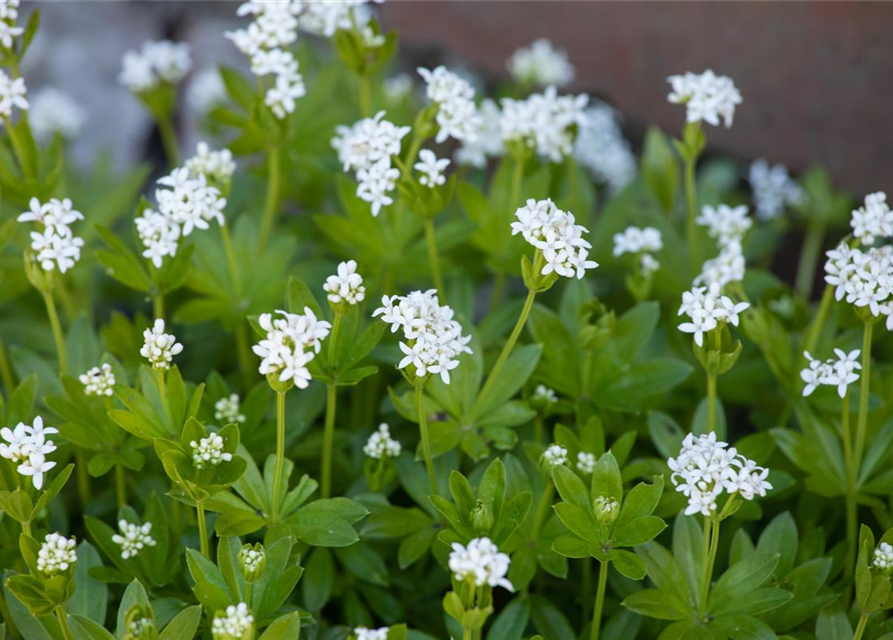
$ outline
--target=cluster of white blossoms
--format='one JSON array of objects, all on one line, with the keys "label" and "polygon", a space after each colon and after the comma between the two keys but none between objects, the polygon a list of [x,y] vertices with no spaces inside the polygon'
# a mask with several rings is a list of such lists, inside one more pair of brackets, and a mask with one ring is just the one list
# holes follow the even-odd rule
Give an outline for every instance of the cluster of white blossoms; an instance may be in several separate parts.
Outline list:
[{"label": "cluster of white blossoms", "polygon": [[841,399],[845,397],[848,385],[859,380],[859,374],[855,371],[862,368],[858,360],[861,350],[854,350],[847,353],[840,349],[833,350],[838,359],[830,359],[824,362],[815,359],[807,352],[803,352],[809,366],[801,371],[801,378],[805,384],[803,391],[803,396],[809,396],[818,387],[824,385],[835,386]]},{"label": "cluster of white blossoms", "polygon": [[688,498],[688,505],[685,511],[686,516],[700,513],[707,517],[714,515],[717,509],[716,500],[724,491],[730,495],[738,495],[749,501],[758,495],[763,497],[772,486],[767,480],[769,470],[759,466],[753,461],[740,454],[725,442],[717,441],[715,432],[698,436],[690,433],[684,438],[678,458],[668,458],[668,465],[672,472],[671,479],[677,490]]},{"label": "cluster of white blossoms", "polygon": [[221,225],[225,224],[223,213],[227,200],[222,197],[218,188],[210,185],[204,174],[195,174],[186,167],[181,167],[156,182],[161,188],[155,190],[157,209],[146,208],[135,221],[139,237],[145,248],[142,255],[160,269],[164,258],[176,256],[180,238],[188,236],[196,228],[204,230],[209,228],[211,220]]},{"label": "cluster of white blossoms", "polygon": [[336,274],[328,276],[323,288],[327,294],[327,299],[333,304],[339,304],[345,302],[349,305],[355,305],[364,300],[366,291],[362,276],[356,272],[357,264],[355,260],[348,261],[339,263]]},{"label": "cluster of white blossoms", "polygon": [[19,0],[3,0],[0,4],[0,44],[4,48],[10,50],[13,48],[14,40],[24,33],[24,28],[16,26],[16,21],[18,17],[18,11],[20,4]]},{"label": "cluster of white blossoms", "polygon": [[658,270],[661,264],[651,255],[663,249],[661,232],[654,227],[646,227],[642,228],[629,226],[621,233],[615,234],[613,238],[614,243],[613,256],[620,256],[626,254],[634,254],[639,260],[639,268],[644,275],[648,275]]},{"label": "cluster of white blossoms", "polygon": [[485,168],[489,157],[500,157],[506,152],[502,134],[502,114],[499,107],[493,99],[484,98],[478,108],[477,129],[472,139],[464,141],[454,154],[457,164],[479,168]]},{"label": "cluster of white blossoms", "polygon": [[558,400],[556,392],[553,389],[549,388],[542,384],[538,384],[534,391],[532,398],[534,400],[546,404],[555,404]]},{"label": "cluster of white blossoms", "polygon": [[258,371],[264,376],[273,375],[280,382],[284,383],[290,381],[299,388],[304,389],[310,384],[311,376],[307,366],[320,351],[321,341],[328,336],[331,326],[329,322],[317,319],[312,310],[305,307],[303,315],[277,311],[282,317],[276,319],[269,313],[261,314],[258,320],[260,326],[266,333],[266,337],[253,347],[254,353],[262,358]]},{"label": "cluster of white blossoms", "polygon": [[574,215],[560,209],[549,199],[537,201],[529,198],[525,206],[518,208],[515,213],[517,220],[511,223],[512,235],[521,233],[526,241],[541,252],[545,261],[541,274],[546,275],[554,272],[561,276],[583,278],[586,270],[598,267],[598,263],[588,259],[591,244],[582,237],[582,233],[589,233],[586,228],[576,223]]},{"label": "cluster of white blossoms", "polygon": [[[12,118],[14,108],[29,110],[29,103],[26,96],[26,87],[23,77],[13,78],[4,71],[0,69],[0,116],[7,118]],[[0,44],[4,49],[12,51],[15,39],[24,33],[24,29],[15,24],[18,17],[19,0],[4,0],[0,5]]]},{"label": "cluster of white blossoms", "polygon": [[421,173],[419,183],[424,186],[431,188],[445,184],[446,178],[444,171],[450,163],[449,158],[438,159],[432,150],[426,149],[422,149],[419,153],[419,161],[413,167]]},{"label": "cluster of white blossoms", "polygon": [[566,51],[556,49],[548,39],[540,38],[527,47],[520,48],[514,52],[507,62],[508,71],[517,82],[527,85],[532,85],[544,88],[551,86],[561,87],[572,82],[575,75],[574,67],[570,64]]},{"label": "cluster of white blossoms", "polygon": [[156,319],[152,327],[145,329],[143,333],[144,343],[140,350],[140,355],[148,360],[154,369],[161,371],[169,369],[171,365],[173,356],[177,355],[183,351],[183,344],[176,342],[175,335],[165,333],[165,321],[161,319]]},{"label": "cluster of white blossoms", "polygon": [[399,456],[402,448],[400,442],[394,439],[390,436],[389,427],[386,423],[382,423],[377,430],[370,435],[363,449],[364,453],[369,457],[374,459],[391,458],[395,458]]},{"label": "cluster of white blossoms", "polygon": [[865,245],[872,245],[877,238],[890,238],[893,234],[893,213],[887,203],[886,193],[881,192],[866,195],[863,206],[853,211],[851,217],[851,225],[854,237]]},{"label": "cluster of white blossoms", "polygon": [[619,508],[619,502],[615,499],[607,496],[599,495],[594,499],[594,508],[597,514],[602,517],[616,513]]},{"label": "cluster of white blossoms", "polygon": [[233,458],[232,454],[224,451],[225,443],[222,437],[216,433],[211,433],[206,437],[201,439],[197,442],[193,440],[189,444],[192,450],[192,458],[194,467],[200,470],[212,466],[216,466],[223,462],[230,462]]},{"label": "cluster of white blossoms", "polygon": [[715,283],[722,287],[729,283],[742,281],[745,273],[745,260],[742,246],[743,236],[752,227],[752,220],[748,215],[748,208],[745,204],[733,207],[723,204],[716,207],[705,205],[696,221],[699,225],[707,227],[708,235],[716,240],[720,250],[720,255],[703,263],[701,274],[695,279],[695,284],[711,285]]},{"label": "cluster of white blossoms", "polygon": [[474,101],[475,93],[474,89],[468,81],[443,66],[439,66],[432,70],[417,68],[418,72],[426,82],[426,94],[430,101],[437,105],[436,121],[439,128],[435,138],[437,143],[442,143],[451,137],[459,141],[473,140],[477,132],[479,124],[476,108]]},{"label": "cluster of white blossoms", "polygon": [[228,396],[222,398],[216,401],[214,406],[215,410],[215,419],[224,422],[225,424],[240,423],[245,423],[246,417],[240,412],[240,399],[238,394],[233,393]]},{"label": "cluster of white blossoms", "polygon": [[597,102],[585,110],[578,130],[574,148],[574,155],[579,163],[588,169],[596,181],[607,184],[610,192],[617,193],[635,178],[637,171],[637,160],[628,141],[623,136],[617,111],[605,103]]},{"label": "cluster of white blossoms", "polygon": [[689,123],[705,122],[718,127],[721,119],[727,128],[732,126],[736,105],[742,103],[742,97],[731,78],[724,76],[717,76],[710,69],[700,74],[689,72],[683,75],[675,75],[668,78],[672,88],[668,97],[669,103],[684,104],[687,110],[686,118]]},{"label": "cluster of white blossoms", "polygon": [[87,121],[87,115],[84,109],[67,94],[53,87],[45,87],[38,91],[33,98],[29,114],[29,122],[35,139],[42,142],[47,142],[57,135],[69,140],[76,138],[82,131]]},{"label": "cluster of white blossoms", "polygon": [[43,205],[36,197],[32,197],[29,203],[30,209],[16,217],[19,222],[35,222],[40,230],[30,232],[32,250],[34,254],[34,258],[44,271],[50,272],[57,268],[62,274],[73,267],[80,258],[83,240],[72,233],[71,224],[84,218],[81,212],[73,209],[72,201],[67,198],[60,200],[53,197]]},{"label": "cluster of white blossoms", "polygon": [[142,93],[155,89],[163,83],[176,86],[188,73],[192,66],[191,56],[189,46],[184,43],[177,43],[167,40],[145,42],[140,51],[126,51],[122,61],[122,69],[119,75],[119,82],[133,93]]},{"label": "cluster of white blossoms", "polygon": [[248,632],[253,628],[254,618],[249,609],[248,604],[241,602],[236,605],[231,605],[226,608],[225,613],[218,613],[215,617],[212,623],[212,637],[216,640],[240,640]]},{"label": "cluster of white blossoms", "polygon": [[51,533],[47,534],[38,552],[37,559],[37,570],[45,574],[53,575],[65,572],[77,562],[76,539],[68,538],[58,533]]},{"label": "cluster of white blossoms", "polygon": [[790,176],[786,167],[780,164],[771,165],[764,159],[758,159],[751,164],[748,178],[757,215],[762,221],[774,218],[781,214],[786,206],[799,204],[803,199],[803,192],[801,188]]},{"label": "cluster of white blossoms", "polygon": [[885,542],[881,542],[875,550],[873,555],[872,566],[882,571],[887,571],[893,568],[893,546]]},{"label": "cluster of white blossoms", "polygon": [[500,586],[513,592],[513,586],[506,577],[510,563],[509,555],[500,552],[497,546],[487,537],[472,539],[466,546],[453,542],[448,564],[450,570],[458,581],[469,581],[478,587],[486,585],[493,587]]},{"label": "cluster of white blossoms", "polygon": [[213,184],[226,184],[230,182],[236,168],[230,149],[212,150],[206,142],[202,141],[197,144],[196,154],[185,162],[185,166],[193,175],[202,176],[209,182]]},{"label": "cluster of white blossoms", "polygon": [[140,525],[121,519],[118,523],[119,529],[119,533],[112,536],[112,541],[121,547],[121,557],[125,560],[136,556],[141,550],[147,546],[155,547],[156,542],[151,535],[152,525],[150,521]]},{"label": "cluster of white blossoms", "polygon": [[186,101],[192,111],[200,115],[204,116],[211,112],[214,108],[225,104],[229,96],[219,71],[216,67],[206,67],[192,76],[186,91]]},{"label": "cluster of white blossoms", "polygon": [[503,140],[506,144],[519,141],[535,151],[540,158],[555,163],[561,162],[568,156],[574,153],[575,132],[584,126],[586,117],[585,110],[588,104],[589,98],[586,94],[558,96],[555,86],[550,86],[542,93],[534,93],[522,101],[504,97],[501,101],[502,112],[500,122]]},{"label": "cluster of white blossoms", "polygon": [[568,452],[566,448],[556,444],[551,444],[544,452],[542,455],[543,460],[550,466],[557,466],[566,465],[568,462]]},{"label": "cluster of white blossoms", "polygon": [[835,249],[828,251],[825,266],[825,282],[835,287],[835,296],[838,301],[845,298],[847,302],[859,308],[867,308],[874,317],[886,316],[886,328],[893,331],[893,246],[889,245],[862,250],[849,247],[844,241]]},{"label": "cluster of white blossoms", "polygon": [[47,436],[57,434],[58,430],[52,427],[44,427],[42,417],[36,416],[31,426],[20,422],[12,429],[5,427],[0,430],[0,436],[6,442],[0,443],[0,456],[11,461],[17,465],[17,472],[21,475],[32,478],[32,484],[38,490],[42,488],[44,479],[44,474],[56,466],[56,462],[47,460],[46,456],[55,451],[57,447]]},{"label": "cluster of white blossoms", "polygon": [[[326,37],[331,37],[339,30],[349,30],[356,26],[366,41],[370,38],[368,24],[371,15],[366,5],[369,0],[342,0],[335,2],[323,2],[291,0],[296,4],[302,4],[302,10],[299,17],[299,26],[300,30],[310,34]],[[385,0],[370,0],[377,3]]]},{"label": "cluster of white blossoms", "polygon": [[85,387],[85,395],[102,396],[110,397],[114,395],[114,386],[116,383],[116,379],[111,367],[108,363],[104,363],[100,366],[94,367],[79,376],[79,380]]},{"label": "cluster of white blossoms", "polygon": [[580,451],[577,455],[577,459],[576,466],[579,471],[586,475],[592,474],[595,468],[597,460],[595,455],[590,452]]},{"label": "cluster of white blossoms", "polygon": [[463,336],[461,325],[454,318],[452,307],[440,303],[435,289],[425,291],[414,291],[405,296],[382,296],[382,306],[373,312],[373,317],[381,316],[382,320],[391,325],[391,332],[402,331],[405,341],[400,342],[399,347],[405,356],[397,366],[402,370],[412,364],[415,368],[415,375],[421,378],[431,374],[439,374],[445,385],[450,383],[450,371],[459,366],[458,356],[463,353],[473,353],[467,345],[471,339],[471,335]]},{"label": "cluster of white blossoms", "polygon": [[155,624],[154,619],[147,617],[133,619],[130,623],[128,630],[130,634],[123,637],[127,639],[133,638],[140,639],[145,633],[147,637],[151,637],[151,631],[155,629]]},{"label": "cluster of white blossoms", "polygon": [[240,549],[238,557],[240,565],[246,573],[254,573],[265,559],[265,549],[261,546],[254,547],[246,544]]},{"label": "cluster of white blossoms", "polygon": [[392,165],[392,157],[399,155],[403,137],[410,131],[410,127],[399,127],[384,119],[385,111],[380,111],[372,118],[366,118],[359,121],[352,126],[338,126],[330,145],[336,150],[345,172],[355,170],[358,183],[357,196],[372,205],[372,215],[377,216],[383,206],[391,205],[394,201],[390,195],[400,177],[400,170]]},{"label": "cluster of white blossoms", "polygon": [[371,629],[361,626],[354,628],[353,632],[356,640],[388,640],[389,627],[383,627],[375,629]]},{"label": "cluster of white blossoms", "polygon": [[232,40],[238,49],[250,59],[251,70],[257,77],[273,76],[272,86],[265,90],[265,103],[278,119],[283,119],[295,110],[296,100],[307,94],[303,77],[299,71],[299,63],[290,49],[297,39],[299,15],[304,6],[303,2],[286,0],[273,2],[253,1],[244,3],[237,10],[238,16],[253,15],[254,19],[247,28],[225,33],[226,37]]},{"label": "cluster of white blossoms", "polygon": [[689,291],[683,293],[682,302],[677,315],[687,315],[690,321],[682,323],[678,327],[681,332],[693,334],[695,342],[699,347],[703,346],[703,335],[726,323],[738,326],[740,313],[749,308],[750,304],[746,302],[735,303],[730,297],[721,294],[720,284],[715,283],[707,287],[694,287]]}]

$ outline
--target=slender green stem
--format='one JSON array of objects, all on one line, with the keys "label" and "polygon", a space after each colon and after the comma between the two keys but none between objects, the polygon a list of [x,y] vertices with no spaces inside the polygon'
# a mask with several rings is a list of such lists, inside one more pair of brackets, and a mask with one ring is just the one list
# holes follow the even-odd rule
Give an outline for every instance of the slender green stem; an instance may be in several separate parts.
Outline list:
[{"label": "slender green stem", "polygon": [[75,468],[76,482],[79,500],[83,509],[85,509],[91,495],[90,481],[87,467],[87,463],[82,451],[75,449]]},{"label": "slender green stem", "polygon": [[598,640],[600,630],[603,606],[606,589],[607,578],[609,566],[609,562],[605,562],[599,561],[599,568],[598,584],[592,621],[590,636],[590,640]]},{"label": "slender green stem", "polygon": [[30,521],[27,521],[22,523],[22,533],[30,538],[32,535],[31,525]]},{"label": "slender green stem", "polygon": [[1,335],[0,338],[0,380],[1,378],[7,395],[11,394],[15,387],[15,380],[8,356],[6,348]]},{"label": "slender green stem", "polygon": [[60,375],[64,375],[68,373],[67,358],[64,336],[56,306],[51,290],[49,289],[42,291],[42,294],[53,334],[59,367]]},{"label": "slender green stem", "polygon": [[336,311],[334,316],[331,335],[328,342],[328,349],[327,353],[328,357],[328,364],[333,377],[334,379],[337,369],[337,345],[340,334],[340,331],[342,323],[343,313]]},{"label": "slender green stem", "polygon": [[715,375],[708,373],[707,378],[708,406],[708,432],[711,433],[715,432],[717,408],[717,390],[716,392],[717,378]]},{"label": "slender green stem", "polygon": [[278,521],[279,511],[281,502],[280,495],[284,467],[285,451],[285,392],[277,392],[277,433],[276,456],[276,463],[273,487],[272,504],[272,518],[274,523]]},{"label": "slender green stem", "polygon": [[439,258],[436,240],[434,223],[432,219],[426,219],[424,225],[430,267],[435,288],[441,296],[445,295],[445,291],[441,273]]},{"label": "slender green stem", "polygon": [[472,630],[468,628],[463,628],[463,640],[472,640]]},{"label": "slender green stem", "polygon": [[532,528],[532,537],[536,537],[544,524],[550,509],[554,495],[554,486],[551,480],[547,480],[536,511]]},{"label": "slender green stem", "polygon": [[75,640],[67,620],[67,614],[63,605],[59,605],[55,610],[56,615],[62,635],[65,640]]},{"label": "slender green stem", "polygon": [[115,463],[116,503],[119,509],[126,505],[126,485],[124,469],[120,461]]},{"label": "slender green stem", "polygon": [[697,211],[696,203],[695,168],[697,158],[693,157],[684,161],[686,207],[687,215],[687,232],[688,246],[691,258],[692,267],[696,272],[703,261],[703,249],[698,241],[697,227],[696,223]]},{"label": "slender green stem", "polygon": [[818,220],[810,220],[803,245],[801,249],[795,283],[797,292],[803,297],[808,300],[811,294],[817,266],[820,255],[825,233],[825,224]]},{"label": "slender green stem", "polygon": [[258,251],[263,251],[266,246],[271,233],[277,216],[281,194],[281,150],[277,147],[272,147],[269,152],[267,193],[259,236]]},{"label": "slender green stem", "polygon": [[162,406],[166,416],[170,416],[169,405],[166,388],[165,371],[162,369],[157,370],[159,395],[162,403]]},{"label": "slender green stem", "polygon": [[[834,288],[828,284],[825,289],[822,297],[818,313],[809,328],[803,347],[803,351],[812,351],[816,345],[831,309],[832,304],[834,300]],[[801,352],[800,359],[804,357]]]},{"label": "slender green stem", "polygon": [[372,116],[372,98],[370,81],[368,76],[364,74],[358,74],[357,79],[358,79],[359,99],[360,110],[362,117],[367,118]]},{"label": "slender green stem", "polygon": [[196,501],[197,518],[200,540],[200,550],[202,555],[207,558],[210,558],[209,541],[207,531],[207,527],[204,504],[202,500]]},{"label": "slender green stem", "polygon": [[852,576],[855,564],[857,529],[857,512],[856,497],[854,489],[855,482],[853,466],[852,437],[850,426],[849,394],[847,394],[842,400],[841,423],[841,436],[843,448],[846,481],[845,492],[845,507],[847,546],[847,550],[845,566],[845,575]]},{"label": "slender green stem", "polygon": [[515,157],[512,176],[511,191],[511,200],[508,204],[509,209],[519,206],[520,193],[523,180],[525,161],[519,157]]},{"label": "slender green stem", "polygon": [[333,455],[333,445],[334,441],[337,388],[335,383],[329,383],[327,386],[327,396],[323,443],[321,481],[322,498],[328,498],[331,494],[332,461]]},{"label": "slender green stem", "polygon": [[253,373],[256,369],[253,369],[251,363],[251,352],[248,341],[247,332],[247,327],[245,319],[240,317],[236,324],[235,331],[237,352],[237,356],[245,388],[248,389],[251,384]]},{"label": "slender green stem", "polygon": [[179,142],[171,117],[165,117],[157,121],[159,132],[167,161],[170,168],[175,168],[180,166]]},{"label": "slender green stem", "polygon": [[421,441],[424,459],[427,473],[433,494],[438,496],[438,490],[436,477],[431,454],[426,412],[424,408],[424,393],[423,395],[424,383],[415,384],[415,391]]},{"label": "slender green stem", "polygon": [[541,416],[538,413],[534,418],[533,424],[534,428],[534,441],[538,443],[542,442],[543,432],[543,421]]},{"label": "slender green stem", "polygon": [[254,608],[252,606],[252,599],[253,583],[247,582],[245,590],[245,597],[244,601],[250,608]]},{"label": "slender green stem", "polygon": [[227,266],[231,283],[233,290],[234,298],[238,299],[241,294],[241,283],[237,266],[235,252],[230,231],[228,225],[224,224],[220,228],[227,262]]},{"label": "slender green stem", "polygon": [[869,617],[868,614],[862,613],[857,624],[853,637],[853,640],[861,640]]},{"label": "slender green stem", "polygon": [[153,314],[156,319],[164,319],[165,308],[164,301],[164,297],[163,293],[158,292],[153,298]]},{"label": "slender green stem", "polygon": [[497,360],[490,372],[487,379],[478,397],[484,397],[495,382],[499,375],[501,370],[512,351],[525,325],[533,304],[537,292],[529,291],[520,315],[516,324]]},{"label": "slender green stem", "polygon": [[712,518],[705,518],[702,539],[702,572],[699,597],[698,602],[699,614],[702,618],[706,612],[716,555],[719,530],[719,521]]},{"label": "slender green stem", "polygon": [[854,491],[857,491],[858,478],[861,471],[862,460],[867,432],[868,412],[868,403],[870,390],[871,360],[871,352],[873,329],[874,323],[870,321],[865,323],[863,335],[861,380],[858,418],[855,441],[853,464]]}]

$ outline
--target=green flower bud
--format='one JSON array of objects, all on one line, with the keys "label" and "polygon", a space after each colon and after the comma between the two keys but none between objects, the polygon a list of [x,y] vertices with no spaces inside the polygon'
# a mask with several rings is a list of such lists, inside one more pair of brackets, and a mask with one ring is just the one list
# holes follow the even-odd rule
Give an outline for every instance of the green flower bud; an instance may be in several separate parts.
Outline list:
[{"label": "green flower bud", "polygon": [[470,519],[473,527],[476,533],[481,534],[489,532],[494,523],[494,518],[492,512],[479,500],[478,500],[470,515]]},{"label": "green flower bud", "polygon": [[612,524],[616,520],[619,513],[619,504],[615,499],[604,496],[597,496],[593,503],[593,510],[595,514],[597,522],[608,525]]},{"label": "green flower bud", "polygon": [[243,545],[239,552],[238,556],[239,562],[243,577],[247,583],[251,583],[256,582],[262,575],[265,569],[265,548],[260,542],[253,545],[249,544]]},{"label": "green flower bud", "polygon": [[158,632],[155,626],[154,613],[150,606],[137,604],[131,607],[127,612],[125,618],[123,640],[157,640],[158,636]]}]

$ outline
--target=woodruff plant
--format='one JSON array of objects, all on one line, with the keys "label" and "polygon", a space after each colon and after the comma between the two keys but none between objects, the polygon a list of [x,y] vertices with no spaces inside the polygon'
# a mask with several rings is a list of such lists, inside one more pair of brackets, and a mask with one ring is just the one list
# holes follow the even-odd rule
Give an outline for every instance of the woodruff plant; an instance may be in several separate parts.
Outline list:
[{"label": "woodruff plant", "polygon": [[[0,382],[1,638],[32,640],[448,640],[773,640],[879,640],[890,636],[893,427],[887,330],[893,327],[893,215],[881,191],[855,207],[819,168],[794,179],[784,167],[758,159],[745,172],[718,156],[701,162],[709,126],[731,126],[743,97],[730,78],[709,71],[671,76],[669,99],[687,112],[678,141],[650,128],[636,158],[612,108],[583,94],[559,94],[575,74],[567,54],[543,39],[514,53],[498,97],[488,97],[475,79],[439,64],[392,76],[399,37],[382,29],[372,3],[288,0],[246,2],[236,10],[244,25],[222,35],[246,57],[244,66],[194,70],[188,44],[152,40],[123,55],[120,83],[148,110],[160,135],[167,161],[121,171],[100,160],[87,169],[66,163],[70,139],[99,125],[68,97],[47,87],[31,102],[21,61],[38,33],[39,12],[0,2]],[[793,287],[766,269],[796,227],[805,235]],[[193,108],[207,136],[183,162],[175,122]],[[809,296],[825,248],[824,290],[815,306]]]}]

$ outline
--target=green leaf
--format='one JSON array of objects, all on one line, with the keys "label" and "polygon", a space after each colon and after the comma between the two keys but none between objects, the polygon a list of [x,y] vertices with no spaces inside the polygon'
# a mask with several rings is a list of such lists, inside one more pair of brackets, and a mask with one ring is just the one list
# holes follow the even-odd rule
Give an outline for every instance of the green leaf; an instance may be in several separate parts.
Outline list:
[{"label": "green leaf", "polygon": [[642,174],[650,190],[664,211],[673,212],[680,181],[680,172],[677,158],[666,136],[658,128],[652,127],[647,130],[641,164]]},{"label": "green leaf", "polygon": [[659,589],[645,589],[631,594],[623,600],[622,605],[634,612],[648,617],[666,620],[686,620],[691,614],[689,608],[685,606],[678,597]]},{"label": "green leaf", "polygon": [[73,614],[69,614],[68,616],[71,629],[75,636],[79,640],[115,640],[113,635],[106,630],[98,623],[88,618]]},{"label": "green leaf", "polygon": [[298,640],[301,626],[300,612],[293,612],[282,616],[276,619],[264,632],[258,640]]},{"label": "green leaf", "polygon": [[177,640],[189,638],[194,638],[202,618],[202,607],[199,605],[194,605],[186,608],[177,614],[164,628],[159,635],[159,640]]},{"label": "green leaf", "polygon": [[107,584],[91,577],[89,573],[92,568],[102,565],[99,554],[93,546],[87,542],[81,542],[77,548],[77,561],[74,574],[75,590],[66,607],[68,612],[91,620],[103,625],[105,620],[108,597],[108,589]]},{"label": "green leaf", "polygon": [[725,611],[730,608],[732,602],[745,601],[749,599],[749,594],[760,587],[770,579],[778,563],[778,553],[755,553],[731,567],[725,572],[711,589],[709,608],[713,612]]},{"label": "green leaf", "polygon": [[577,475],[566,466],[562,465],[552,467],[552,477],[556,487],[563,501],[576,506],[588,512],[592,510],[592,505],[589,493],[586,487]]}]

